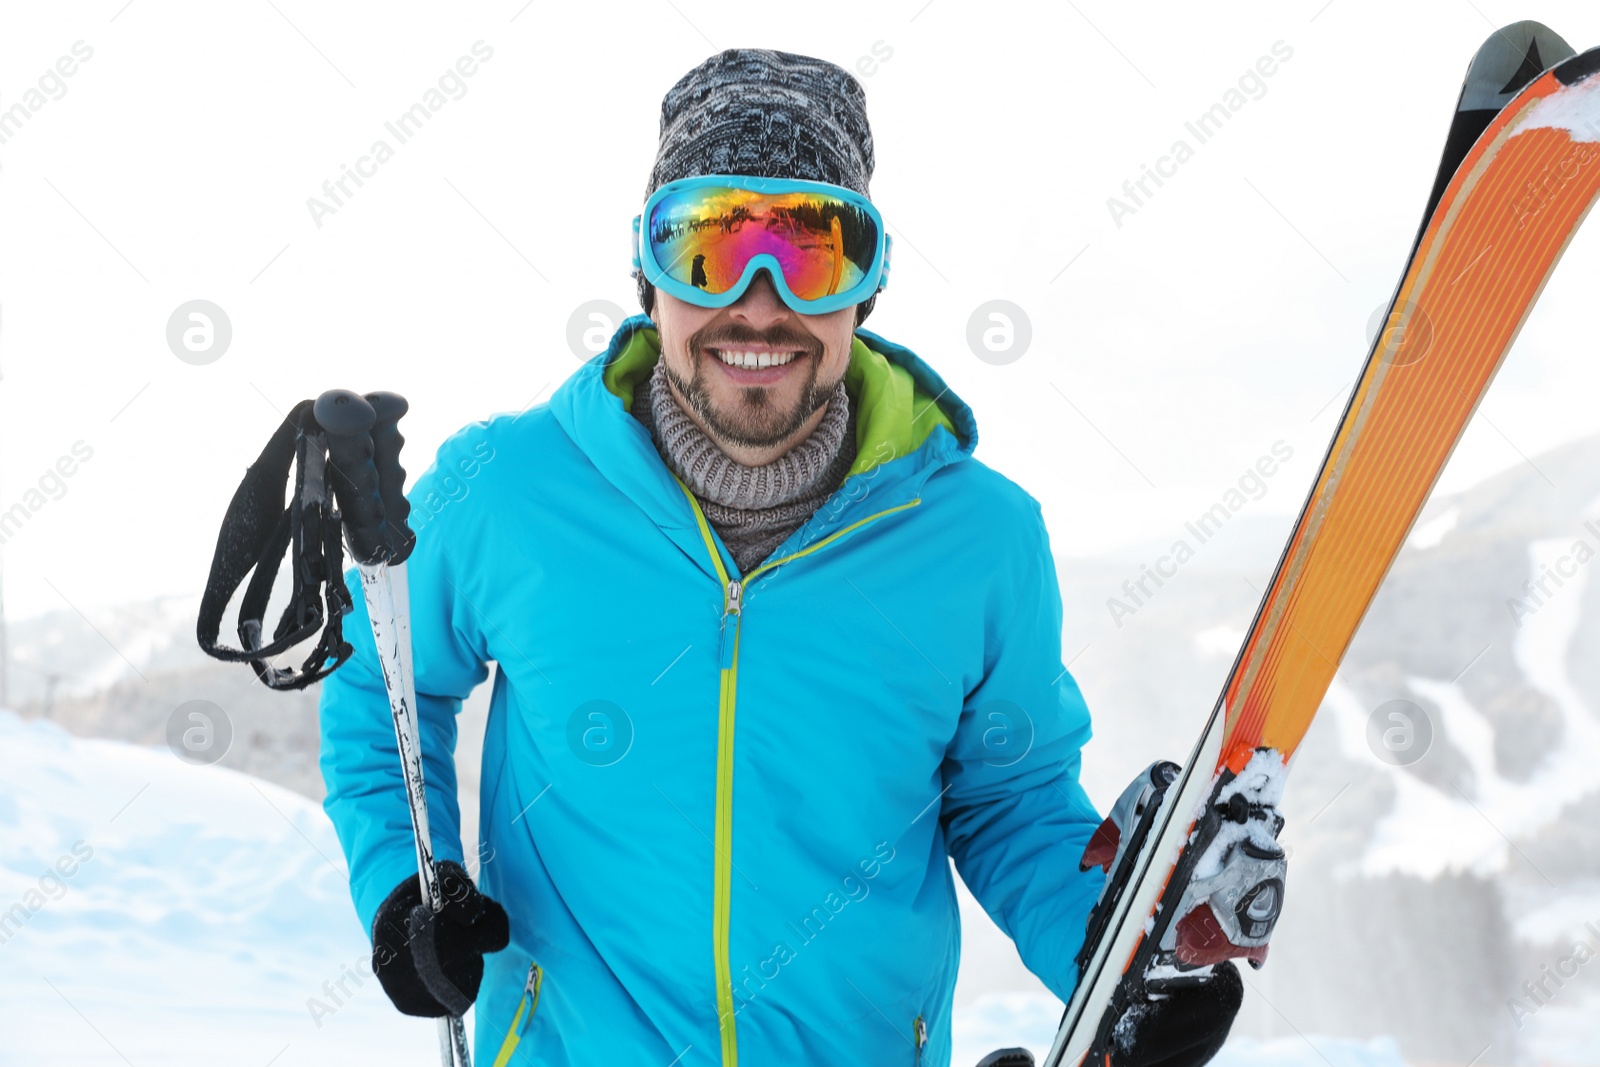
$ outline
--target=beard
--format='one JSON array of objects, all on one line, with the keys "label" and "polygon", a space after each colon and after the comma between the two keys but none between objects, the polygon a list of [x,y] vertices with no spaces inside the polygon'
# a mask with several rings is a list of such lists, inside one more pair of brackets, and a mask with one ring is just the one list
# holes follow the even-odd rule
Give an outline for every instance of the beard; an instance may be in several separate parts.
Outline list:
[{"label": "beard", "polygon": [[[780,444],[795,435],[816,412],[828,404],[839,382],[819,383],[818,378],[824,345],[814,336],[795,329],[778,328],[764,333],[734,322],[709,325],[689,337],[687,347],[695,373],[687,380],[669,365],[665,365],[665,376],[715,439],[750,448],[766,448]],[[721,408],[713,400],[707,378],[707,362],[718,358],[708,350],[713,348],[738,350],[741,345],[763,344],[773,348],[798,351],[797,359],[808,363],[798,399],[785,409],[774,401],[775,386],[742,387],[733,403]]]}]

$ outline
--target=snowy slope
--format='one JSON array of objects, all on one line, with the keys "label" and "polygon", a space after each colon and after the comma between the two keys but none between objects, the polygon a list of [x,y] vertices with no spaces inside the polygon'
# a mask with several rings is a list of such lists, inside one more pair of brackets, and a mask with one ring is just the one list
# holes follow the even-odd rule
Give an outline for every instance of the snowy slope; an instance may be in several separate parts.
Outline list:
[{"label": "snowy slope", "polygon": [[[251,1064],[291,1067],[360,1063],[433,1063],[432,1024],[397,1015],[361,963],[367,947],[348,900],[343,862],[331,827],[316,804],[278,787],[232,771],[186,765],[164,750],[72,737],[56,726],[0,711],[0,905],[10,912],[0,933],[0,1062],[70,1066]],[[988,994],[956,1014],[956,1065],[969,1065],[994,1048],[1024,1043],[1044,1052],[1061,1005],[1048,995]],[[1404,1067],[1390,1044],[1329,1041],[1236,1042],[1218,1062],[1222,1066]]]},{"label": "snowy slope", "polygon": [[317,805],[280,787],[227,770],[187,765],[166,750],[71,737],[58,727],[0,711],[0,1033],[5,1034],[0,1062],[63,1065],[166,1065],[267,1064],[282,1067],[382,1062],[428,1062],[415,1051],[433,1041],[431,1023],[399,1017],[361,963],[368,949],[349,900],[342,856],[330,825]]}]

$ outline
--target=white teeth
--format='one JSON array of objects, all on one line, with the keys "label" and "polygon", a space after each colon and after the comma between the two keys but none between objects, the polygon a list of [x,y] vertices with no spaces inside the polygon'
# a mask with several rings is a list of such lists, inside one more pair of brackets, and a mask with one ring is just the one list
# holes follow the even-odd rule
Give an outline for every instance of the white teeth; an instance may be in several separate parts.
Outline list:
[{"label": "white teeth", "polygon": [[723,350],[713,350],[718,358],[726,364],[737,367],[754,369],[785,365],[797,356],[797,352],[750,352]]}]

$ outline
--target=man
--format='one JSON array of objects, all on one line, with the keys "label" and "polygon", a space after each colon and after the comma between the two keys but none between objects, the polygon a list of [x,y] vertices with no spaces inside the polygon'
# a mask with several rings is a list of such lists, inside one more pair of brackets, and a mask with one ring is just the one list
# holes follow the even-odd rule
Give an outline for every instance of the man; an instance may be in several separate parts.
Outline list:
[{"label": "man", "polygon": [[[1036,975],[1062,999],[1071,995],[1086,918],[1104,879],[1078,862],[1099,820],[1077,780],[1090,717],[1060,658],[1061,600],[1040,507],[1027,493],[975,459],[976,419],[923,360],[860,327],[884,282],[889,240],[867,192],[874,159],[861,86],[838,66],[788,53],[730,49],[687,74],[664,99],[659,150],[636,233],[640,315],[541,406],[467,427],[446,442],[411,494],[418,540],[409,563],[416,685],[433,828],[450,901],[434,931],[408,935],[405,916],[420,900],[401,773],[365,618],[347,622],[356,655],[324,684],[321,708],[326,804],[349,859],[353,894],[384,988],[404,1013],[437,1017],[475,1002],[478,1057],[496,1064],[948,1064],[960,935],[948,858]],[[1142,1005],[1126,1064],[1201,1064],[1220,1046],[1239,1002],[1237,973],[1203,996]],[[455,712],[497,662],[483,758],[479,890],[462,867],[454,768]]]}]

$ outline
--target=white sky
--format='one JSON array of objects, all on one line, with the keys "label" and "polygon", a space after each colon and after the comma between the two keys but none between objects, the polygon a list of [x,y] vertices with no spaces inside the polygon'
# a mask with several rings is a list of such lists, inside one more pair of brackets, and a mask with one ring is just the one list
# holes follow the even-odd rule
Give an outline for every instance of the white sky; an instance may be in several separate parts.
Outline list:
[{"label": "white sky", "polygon": [[[397,389],[412,398],[408,468],[419,474],[442,439],[463,423],[543,397],[578,365],[565,342],[567,318],[581,302],[604,298],[633,310],[626,241],[653,153],[660,95],[715,48],[755,44],[814,54],[845,64],[890,52],[864,80],[879,158],[872,190],[898,241],[893,281],[868,326],[920,352],[977,411],[984,458],[1042,498],[1059,556],[1172,538],[1280,438],[1297,451],[1252,512],[1288,514],[1298,507],[1364,351],[1367,319],[1390,294],[1419,218],[1466,61],[1494,26],[1534,16],[1579,47],[1600,42],[1600,9],[1581,0],[1514,5],[1482,0],[1122,4],[1093,0],[1057,5],[959,0],[735,6],[711,0],[423,5],[101,0],[0,9],[0,109],[9,107],[81,39],[94,53],[0,152],[0,511],[82,439],[94,454],[4,547],[7,610],[16,618],[71,604],[83,609],[202,586],[221,513],[244,469],[292,402],[334,386]],[[1577,238],[1445,478],[1455,488],[1600,427],[1600,379],[1588,306],[1600,268],[1600,232]],[[355,159],[479,39],[494,52],[453,99],[318,230],[305,201]],[[1294,51],[1252,100],[1119,229],[1105,201],[1161,154],[1279,40]],[[179,362],[164,343],[168,315],[196,297],[221,304],[233,322],[231,349],[207,367]],[[995,297],[1021,304],[1033,322],[1033,347],[1006,367],[979,361],[965,345],[967,317]]]}]

